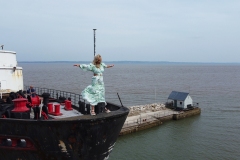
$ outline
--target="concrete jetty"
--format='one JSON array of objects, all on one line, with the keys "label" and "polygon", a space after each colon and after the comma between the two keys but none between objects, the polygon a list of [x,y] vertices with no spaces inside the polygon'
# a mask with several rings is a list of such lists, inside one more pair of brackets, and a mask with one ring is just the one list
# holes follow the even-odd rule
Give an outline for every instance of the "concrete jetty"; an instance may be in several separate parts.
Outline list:
[{"label": "concrete jetty", "polygon": [[164,121],[173,120],[177,120],[188,117],[196,115],[198,115],[201,113],[201,109],[198,107],[194,107],[188,110],[176,111],[172,109],[166,107],[165,104],[159,103],[155,103],[151,104],[141,105],[129,107],[130,111],[122,129],[120,133],[120,135],[124,135],[128,134],[142,130],[156,126],[161,125]]}]

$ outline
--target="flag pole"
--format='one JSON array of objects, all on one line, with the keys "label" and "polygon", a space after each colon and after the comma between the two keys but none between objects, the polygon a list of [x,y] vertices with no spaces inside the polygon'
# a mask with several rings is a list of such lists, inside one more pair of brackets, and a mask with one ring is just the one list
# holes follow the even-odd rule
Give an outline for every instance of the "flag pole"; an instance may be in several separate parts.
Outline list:
[{"label": "flag pole", "polygon": [[97,29],[93,29],[94,33],[94,58],[95,56],[96,50],[95,47],[96,49],[95,41],[96,43],[95,32]]}]

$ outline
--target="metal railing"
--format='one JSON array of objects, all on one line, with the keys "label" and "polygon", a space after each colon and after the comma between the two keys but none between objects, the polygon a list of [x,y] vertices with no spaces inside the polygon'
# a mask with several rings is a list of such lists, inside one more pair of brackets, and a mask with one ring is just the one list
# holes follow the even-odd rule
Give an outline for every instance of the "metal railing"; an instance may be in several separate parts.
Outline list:
[{"label": "metal railing", "polygon": [[[83,97],[79,94],[74,93],[70,92],[62,91],[53,89],[43,88],[38,87],[34,87],[35,91],[37,95],[42,95],[44,93],[48,93],[50,94],[50,98],[59,99],[61,97],[65,97],[63,98],[69,99],[70,97],[72,104],[72,105],[79,106],[79,101],[86,102],[81,98]],[[27,90],[31,87],[29,86],[24,86],[24,90],[28,91]]]}]

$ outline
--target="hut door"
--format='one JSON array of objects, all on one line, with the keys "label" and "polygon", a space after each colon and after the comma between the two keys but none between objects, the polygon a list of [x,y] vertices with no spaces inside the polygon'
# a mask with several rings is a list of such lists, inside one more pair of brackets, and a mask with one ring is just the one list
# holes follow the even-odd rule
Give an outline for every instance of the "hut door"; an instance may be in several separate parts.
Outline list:
[{"label": "hut door", "polygon": [[174,100],[174,107],[177,107],[177,100]]}]

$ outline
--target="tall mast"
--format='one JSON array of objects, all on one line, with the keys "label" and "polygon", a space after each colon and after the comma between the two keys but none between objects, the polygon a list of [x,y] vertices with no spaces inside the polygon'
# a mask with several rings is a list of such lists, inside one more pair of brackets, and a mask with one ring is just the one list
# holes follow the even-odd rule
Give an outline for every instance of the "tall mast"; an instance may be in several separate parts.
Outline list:
[{"label": "tall mast", "polygon": [[95,50],[96,45],[95,44],[96,40],[95,35],[95,31],[98,29],[93,29],[94,33],[94,56],[95,58],[96,48]]}]

